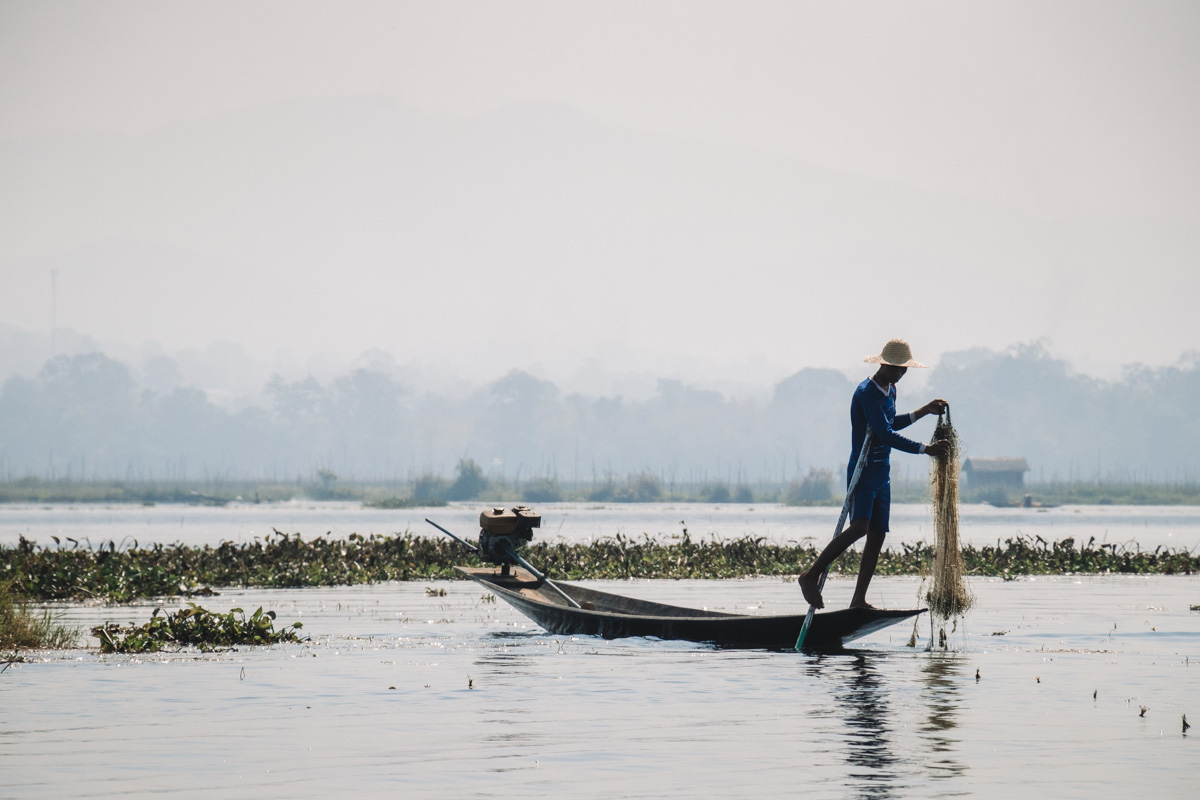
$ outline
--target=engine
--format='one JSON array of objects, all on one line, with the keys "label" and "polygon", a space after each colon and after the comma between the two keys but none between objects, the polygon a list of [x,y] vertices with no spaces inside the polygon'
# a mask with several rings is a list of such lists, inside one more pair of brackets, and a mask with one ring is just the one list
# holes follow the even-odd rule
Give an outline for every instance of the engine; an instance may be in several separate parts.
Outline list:
[{"label": "engine", "polygon": [[495,564],[502,565],[506,573],[509,565],[517,563],[514,557],[518,547],[533,539],[533,529],[541,526],[541,516],[526,506],[516,506],[509,510],[497,506],[480,514],[480,525],[479,548],[481,557]]}]

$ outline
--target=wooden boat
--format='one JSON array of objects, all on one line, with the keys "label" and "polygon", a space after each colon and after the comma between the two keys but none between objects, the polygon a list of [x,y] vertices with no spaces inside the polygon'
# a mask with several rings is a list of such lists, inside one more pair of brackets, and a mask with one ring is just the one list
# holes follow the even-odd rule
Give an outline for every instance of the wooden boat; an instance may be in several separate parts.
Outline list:
[{"label": "wooden boat", "polygon": [[[486,587],[550,633],[596,635],[606,638],[649,637],[711,643],[726,647],[780,649],[793,649],[806,615],[748,615],[684,608],[607,593],[556,580],[553,584],[581,606],[576,608],[529,572],[514,566],[506,576],[499,568],[460,567],[456,570]],[[805,649],[826,652],[840,650],[849,642],[922,613],[926,610],[843,609],[816,613],[807,635]]]}]

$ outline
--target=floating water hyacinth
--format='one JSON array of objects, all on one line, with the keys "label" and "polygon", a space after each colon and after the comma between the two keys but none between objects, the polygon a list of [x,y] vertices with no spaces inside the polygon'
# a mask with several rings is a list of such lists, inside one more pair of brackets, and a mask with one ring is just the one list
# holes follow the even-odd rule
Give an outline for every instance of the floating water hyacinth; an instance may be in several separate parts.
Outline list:
[{"label": "floating water hyacinth", "polygon": [[[454,541],[415,536],[407,532],[392,536],[351,534],[343,540],[325,536],[309,539],[282,533],[249,542],[224,542],[217,546],[194,547],[181,544],[119,547],[114,540],[92,547],[43,547],[22,538],[16,548],[0,544],[0,575],[12,583],[12,592],[32,602],[67,599],[130,603],[140,598],[211,595],[212,588],[235,587],[291,588],[348,585],[398,580],[425,581],[464,578],[452,569],[457,564],[477,564],[476,558]],[[695,540],[685,536],[665,541],[619,535],[586,543],[534,542],[526,550],[529,560],[548,573],[566,580],[681,579],[721,579],[760,575],[794,576],[795,564],[813,560],[818,553],[809,543],[775,543],[759,537]],[[1094,537],[1079,545],[1071,538],[1054,542],[1017,535],[994,545],[940,548],[961,558],[956,570],[974,575],[1012,579],[1024,575],[1073,574],[1200,574],[1200,555],[1185,548],[1143,550],[1135,544],[1096,543]],[[926,575],[935,559],[934,545],[902,543],[881,553],[876,575]],[[862,554],[851,548],[831,565],[833,574],[856,575]]]},{"label": "floating water hyacinth", "polygon": [[950,444],[945,456],[935,457],[931,476],[936,542],[934,552],[932,587],[925,598],[932,614],[942,619],[956,617],[966,612],[974,602],[964,580],[965,566],[958,535],[959,517],[959,492],[960,454],[959,441],[947,409],[944,415],[940,415],[933,436],[933,441],[945,440]]},{"label": "floating water hyacinth", "polygon": [[276,613],[259,608],[247,619],[241,607],[232,609],[223,615],[188,602],[187,608],[160,616],[161,607],[155,609],[149,622],[141,626],[131,625],[127,627],[112,623],[94,627],[91,633],[100,640],[100,650],[104,653],[133,653],[156,652],[168,647],[196,646],[205,651],[242,645],[265,645],[281,643],[295,643],[301,641],[296,631],[302,628],[302,623],[296,622],[277,631],[274,627]]}]

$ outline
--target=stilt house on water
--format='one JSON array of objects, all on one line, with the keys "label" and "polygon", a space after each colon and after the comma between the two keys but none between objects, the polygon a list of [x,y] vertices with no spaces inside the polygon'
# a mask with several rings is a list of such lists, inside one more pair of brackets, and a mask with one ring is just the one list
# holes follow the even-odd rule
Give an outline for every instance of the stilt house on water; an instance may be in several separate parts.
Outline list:
[{"label": "stilt house on water", "polygon": [[970,457],[964,460],[963,471],[967,477],[968,486],[974,489],[986,488],[1013,489],[1022,489],[1024,485],[1024,473],[1030,470],[1025,458],[1019,457]]}]

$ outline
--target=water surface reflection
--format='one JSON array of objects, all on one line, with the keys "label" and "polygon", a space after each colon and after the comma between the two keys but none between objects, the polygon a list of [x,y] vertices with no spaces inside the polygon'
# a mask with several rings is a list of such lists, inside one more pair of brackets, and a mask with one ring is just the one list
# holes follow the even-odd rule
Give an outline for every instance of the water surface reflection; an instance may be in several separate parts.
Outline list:
[{"label": "water surface reflection", "polygon": [[939,779],[962,777],[966,771],[966,766],[954,757],[961,741],[954,735],[961,699],[958,685],[961,680],[965,662],[961,655],[932,653],[922,670],[921,679],[924,685],[921,695],[923,704],[928,710],[928,715],[920,728],[921,738],[929,746],[929,757],[926,765],[930,778]]},{"label": "water surface reflection", "polygon": [[849,658],[819,659],[810,666],[810,675],[837,681],[832,695],[837,708],[845,710],[844,758],[849,768],[846,785],[857,797],[877,799],[894,797],[903,777],[902,760],[894,751],[893,736],[895,723],[888,696],[889,690],[879,667],[880,657],[866,652],[849,654]]}]

